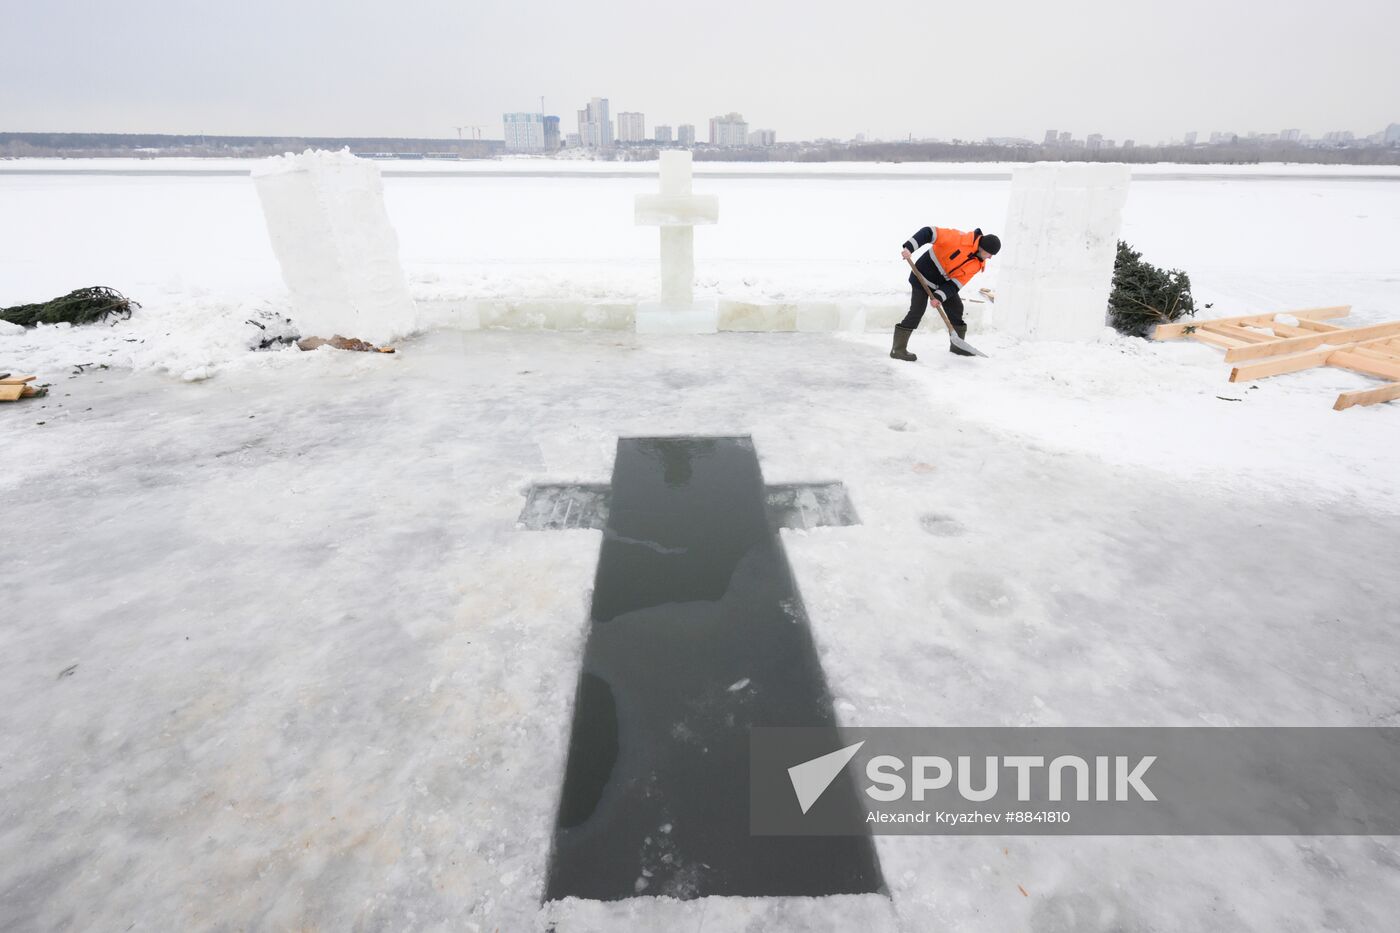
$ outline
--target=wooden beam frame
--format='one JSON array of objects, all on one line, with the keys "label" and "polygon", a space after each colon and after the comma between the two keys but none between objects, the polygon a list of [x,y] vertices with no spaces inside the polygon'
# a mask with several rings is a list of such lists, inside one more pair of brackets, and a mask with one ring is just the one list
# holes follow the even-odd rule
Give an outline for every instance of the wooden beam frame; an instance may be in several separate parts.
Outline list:
[{"label": "wooden beam frame", "polygon": [[1240,362],[1312,349],[1325,345],[1339,346],[1367,341],[1374,338],[1400,336],[1400,321],[1386,323],[1317,334],[1313,336],[1284,338],[1266,343],[1259,343],[1244,347],[1237,347],[1226,351],[1226,362]]},{"label": "wooden beam frame", "polygon": [[1188,330],[1193,333],[1205,324],[1257,324],[1265,326],[1281,313],[1302,320],[1318,321],[1348,316],[1352,306],[1347,306],[1333,306],[1274,312],[1260,314],[1158,325],[1152,335],[1155,340],[1175,339],[1184,336],[1190,336]]},{"label": "wooden beam frame", "polygon": [[[1271,376],[1295,372],[1332,363],[1333,358],[1339,353],[1361,352],[1361,359],[1367,359],[1366,352],[1373,346],[1385,346],[1392,342],[1390,338],[1384,337],[1356,344],[1347,344],[1339,347],[1330,345],[1283,355],[1269,357],[1234,367],[1228,381],[1235,382],[1250,381]],[[1340,368],[1353,368],[1348,365]]]}]

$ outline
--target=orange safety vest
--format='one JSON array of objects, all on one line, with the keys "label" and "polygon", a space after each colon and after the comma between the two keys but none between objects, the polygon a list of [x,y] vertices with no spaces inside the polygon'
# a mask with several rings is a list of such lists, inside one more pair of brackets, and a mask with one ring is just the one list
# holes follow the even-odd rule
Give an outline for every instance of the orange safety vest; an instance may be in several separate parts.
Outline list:
[{"label": "orange safety vest", "polygon": [[962,286],[985,267],[985,263],[977,254],[980,232],[966,232],[948,228],[935,228],[930,251],[939,272],[947,279],[955,281]]}]

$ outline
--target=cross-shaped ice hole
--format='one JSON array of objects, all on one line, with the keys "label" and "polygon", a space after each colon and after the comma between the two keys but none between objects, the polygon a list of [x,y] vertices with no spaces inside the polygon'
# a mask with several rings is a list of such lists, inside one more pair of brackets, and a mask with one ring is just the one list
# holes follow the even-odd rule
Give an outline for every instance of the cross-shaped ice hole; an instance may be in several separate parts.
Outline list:
[{"label": "cross-shaped ice hole", "polygon": [[[608,503],[545,897],[614,900],[640,896],[812,896],[883,891],[880,868],[870,836],[758,836],[749,828],[748,743],[752,726],[836,726],[835,713],[805,613],[768,505],[776,497],[779,515],[796,516],[808,527],[826,512],[855,520],[844,493],[826,485],[765,488],[753,442],[745,437],[621,438]],[[557,510],[561,499],[595,509],[602,500],[597,486],[586,496],[537,488],[520,519],[526,527],[586,527],[571,509]],[[841,780],[827,791],[856,805],[854,785]]]}]

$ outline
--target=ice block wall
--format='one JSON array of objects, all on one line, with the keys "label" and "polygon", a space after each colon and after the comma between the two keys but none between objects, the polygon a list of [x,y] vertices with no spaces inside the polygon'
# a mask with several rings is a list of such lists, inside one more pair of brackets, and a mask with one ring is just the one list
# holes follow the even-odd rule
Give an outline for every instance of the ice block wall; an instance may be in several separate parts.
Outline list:
[{"label": "ice block wall", "polygon": [[1007,220],[1000,232],[1004,249],[988,268],[996,272],[996,302],[988,307],[988,328],[1044,340],[1080,340],[1096,338],[1104,329],[1117,243],[1129,181],[1129,166],[1117,163],[1037,163],[1015,167]]},{"label": "ice block wall", "polygon": [[252,172],[267,224],[270,238],[293,302],[293,319],[302,336],[330,336],[338,334],[384,344],[412,332],[417,317],[399,258],[398,241],[385,209],[381,179],[376,165],[347,152],[307,151],[299,155],[290,154],[261,161]]}]

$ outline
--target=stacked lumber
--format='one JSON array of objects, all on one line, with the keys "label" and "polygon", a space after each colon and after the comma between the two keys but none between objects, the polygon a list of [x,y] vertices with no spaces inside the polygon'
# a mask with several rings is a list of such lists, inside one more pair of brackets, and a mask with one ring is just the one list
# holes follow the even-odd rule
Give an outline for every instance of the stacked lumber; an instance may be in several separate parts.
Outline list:
[{"label": "stacked lumber", "polygon": [[24,376],[16,376],[9,374],[0,374],[0,402],[11,401],[16,401],[22,398],[43,396],[47,393],[47,388],[30,385],[36,377],[32,375]]},{"label": "stacked lumber", "polygon": [[1350,328],[1330,322],[1349,314],[1351,306],[1334,306],[1157,326],[1152,337],[1159,340],[1187,337],[1225,350],[1225,362],[1237,364],[1231,371],[1230,382],[1249,381],[1321,366],[1340,368],[1389,381],[1378,388],[1340,393],[1334,404],[1334,411],[1400,399],[1400,321]]}]

